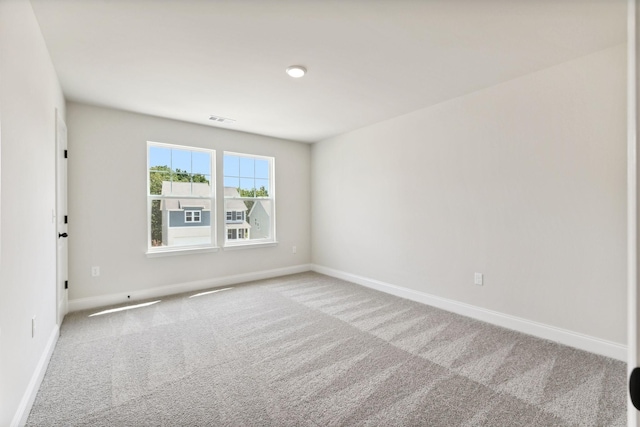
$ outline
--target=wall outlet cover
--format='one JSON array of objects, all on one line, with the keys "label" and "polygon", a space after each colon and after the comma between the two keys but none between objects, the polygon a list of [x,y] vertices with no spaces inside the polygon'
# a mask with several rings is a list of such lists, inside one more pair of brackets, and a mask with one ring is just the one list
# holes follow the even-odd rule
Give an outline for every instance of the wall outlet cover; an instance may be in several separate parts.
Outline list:
[{"label": "wall outlet cover", "polygon": [[475,273],[474,276],[474,284],[477,285],[483,285],[483,274],[481,273]]}]

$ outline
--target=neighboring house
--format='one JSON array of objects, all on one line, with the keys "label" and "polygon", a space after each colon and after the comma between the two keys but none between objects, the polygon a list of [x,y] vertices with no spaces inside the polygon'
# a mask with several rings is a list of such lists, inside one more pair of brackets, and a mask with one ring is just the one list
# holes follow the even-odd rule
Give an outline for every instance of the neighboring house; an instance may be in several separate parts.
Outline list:
[{"label": "neighboring house", "polygon": [[251,208],[248,214],[248,221],[251,227],[251,239],[257,239],[266,238],[270,237],[270,210],[268,208],[270,201],[256,201]]},{"label": "neighboring house", "polygon": [[[225,228],[227,235],[226,237],[227,241],[240,240],[245,240],[250,238],[251,225],[247,221],[247,213],[248,209],[244,201],[240,200],[225,200]],[[224,187],[224,194],[225,198],[232,197],[240,197],[237,189],[233,187]]]},{"label": "neighboring house", "polygon": [[[177,198],[175,199],[163,199],[161,203],[162,219],[162,244],[168,246],[175,246],[211,243],[211,201],[207,199],[198,200]],[[249,209],[243,200],[227,199],[225,203],[225,223],[226,237],[227,241],[244,240],[251,238],[260,238],[269,236],[269,215],[260,201],[253,204],[252,217],[247,213]],[[176,196],[185,195],[208,196],[211,186],[207,183],[174,182],[162,181],[162,195],[169,195]],[[233,187],[224,187],[224,197],[240,197],[237,189]],[[256,224],[255,233],[252,232],[252,225],[248,222],[250,217]]]},{"label": "neighboring house", "polygon": [[[206,199],[199,200],[178,198],[176,199],[163,199],[161,203],[162,219],[162,237],[163,245],[175,246],[211,243],[211,201]],[[162,181],[162,195],[171,195],[176,196],[185,195],[210,196],[210,184],[206,183],[174,182]]]}]

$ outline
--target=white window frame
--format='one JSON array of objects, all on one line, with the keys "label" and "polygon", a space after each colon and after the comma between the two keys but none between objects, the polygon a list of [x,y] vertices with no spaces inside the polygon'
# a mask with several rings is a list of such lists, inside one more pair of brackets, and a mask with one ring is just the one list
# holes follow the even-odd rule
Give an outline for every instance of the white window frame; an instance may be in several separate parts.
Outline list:
[{"label": "white window frame", "polygon": [[[276,194],[275,171],[275,157],[258,155],[253,154],[223,151],[223,160],[225,155],[265,160],[269,162],[269,197],[224,197],[223,206],[226,205],[225,200],[257,201],[264,200],[270,201],[271,208],[270,217],[270,228],[271,232],[269,238],[257,239],[246,238],[251,234],[249,230],[245,229],[245,238],[241,239],[238,238],[238,232],[236,232],[236,239],[228,239],[228,235],[225,222],[225,235],[224,249],[238,249],[244,247],[248,248],[259,246],[272,246],[277,244],[276,235]],[[221,174],[224,183],[225,172],[224,166]],[[248,210],[243,220],[247,220]]]},{"label": "white window frame", "polygon": [[201,223],[201,212],[200,210],[192,209],[185,209],[184,212],[185,215],[184,220],[185,223]]},{"label": "white window frame", "polygon": [[[198,252],[208,252],[218,250],[217,242],[216,195],[216,150],[183,145],[162,143],[150,141],[147,141],[146,151],[147,161],[146,176],[147,174],[147,184],[146,188],[147,200],[147,256],[154,256],[175,255]],[[203,152],[210,155],[210,185],[211,191],[208,197],[187,195],[174,196],[166,195],[152,195],[150,188],[150,160],[149,152],[151,147],[159,147],[169,149],[175,149],[196,152]],[[151,231],[151,217],[153,200],[167,200],[169,199],[190,199],[196,202],[206,200],[210,200],[211,209],[210,212],[210,243],[206,244],[198,244],[179,246],[152,246]],[[202,213],[198,210],[200,221]],[[185,223],[186,221],[186,212],[185,210]],[[194,212],[197,210],[190,210]]]},{"label": "white window frame", "polygon": [[243,211],[237,211],[233,210],[232,212],[231,210],[226,212],[226,218],[227,223],[235,223],[240,222],[240,223],[245,221],[245,216]]}]

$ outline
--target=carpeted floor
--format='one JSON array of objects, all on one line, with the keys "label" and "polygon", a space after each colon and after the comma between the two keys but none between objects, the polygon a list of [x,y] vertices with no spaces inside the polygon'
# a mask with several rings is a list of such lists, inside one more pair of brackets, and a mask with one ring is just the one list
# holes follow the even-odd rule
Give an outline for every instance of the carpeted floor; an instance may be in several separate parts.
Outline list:
[{"label": "carpeted floor", "polygon": [[622,426],[626,425],[625,368],[624,363],[510,331],[315,273],[306,273],[244,284],[200,295],[186,294],[163,298],[160,302],[135,309],[91,316],[99,310],[68,314],[62,326],[61,335],[28,420],[28,426],[517,426]]}]

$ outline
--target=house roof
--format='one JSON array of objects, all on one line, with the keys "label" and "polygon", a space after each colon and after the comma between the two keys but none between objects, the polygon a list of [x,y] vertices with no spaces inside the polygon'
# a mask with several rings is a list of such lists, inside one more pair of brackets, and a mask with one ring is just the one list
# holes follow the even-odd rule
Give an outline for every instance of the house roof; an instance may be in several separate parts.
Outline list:
[{"label": "house roof", "polygon": [[264,202],[259,200],[255,202],[252,207],[248,214],[248,216],[251,216],[253,213],[256,206],[260,205],[268,217],[269,215],[270,217],[270,210],[266,208],[265,207],[263,203]]},{"label": "house roof", "polygon": [[[225,200],[225,211],[241,211],[246,212],[248,209],[244,201],[240,200]],[[224,187],[224,197],[227,198],[240,197],[239,193],[235,187]]]},{"label": "house roof", "polygon": [[237,188],[233,187],[224,187],[224,197],[240,197]]},{"label": "house roof", "polygon": [[[174,196],[189,195],[205,197],[209,196],[210,192],[210,184],[206,183],[175,182],[163,181],[161,194]],[[211,201],[208,199],[183,199],[177,198],[175,199],[162,199],[161,206],[161,210],[176,210],[199,207],[205,210],[211,210]],[[241,200],[227,199],[225,203],[225,211],[239,211],[246,212],[248,209],[245,203]],[[228,198],[241,197],[235,187],[224,187],[224,197]]]},{"label": "house roof", "polygon": [[[188,195],[206,197],[210,195],[210,183],[204,183],[178,182],[162,181],[162,195],[170,195],[175,196]],[[211,199],[178,199],[163,199],[161,203],[161,210],[176,210],[183,209],[186,207],[201,207],[205,210],[211,210]]]}]

